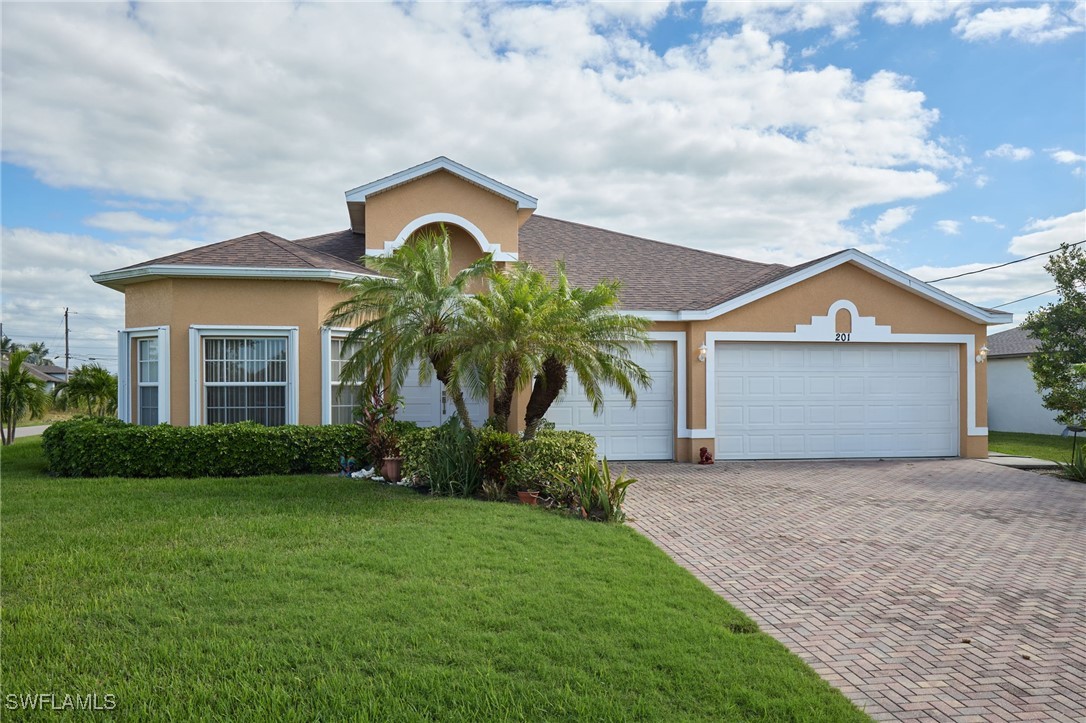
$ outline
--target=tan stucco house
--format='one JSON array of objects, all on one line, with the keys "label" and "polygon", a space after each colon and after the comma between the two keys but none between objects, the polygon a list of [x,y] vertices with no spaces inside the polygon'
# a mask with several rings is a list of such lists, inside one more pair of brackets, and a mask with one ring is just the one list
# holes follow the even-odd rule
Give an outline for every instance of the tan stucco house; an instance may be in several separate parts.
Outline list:
[{"label": "tan stucco house", "polygon": [[[600,453],[614,459],[694,460],[703,446],[722,459],[950,456],[984,457],[987,453],[986,365],[981,354],[988,325],[1010,322],[1010,314],[974,306],[851,248],[795,267],[759,263],[653,241],[535,214],[538,199],[442,157],[345,192],[350,229],[291,241],[263,231],[93,276],[95,281],[125,293],[125,329],[120,331],[120,417],[133,422],[191,425],[252,419],[269,424],[322,424],[350,421],[351,389],[338,380],[342,330],[323,326],[328,309],[341,298],[338,283],[368,271],[363,257],[391,254],[421,229],[443,223],[451,232],[455,264],[460,268],[488,251],[502,264],[523,260],[545,269],[564,259],[571,282],[584,286],[615,277],[623,282],[622,308],[653,319],[652,344],[636,355],[655,380],[633,409],[616,393],[597,417],[573,381],[548,415],[559,428],[578,428],[597,436]],[[436,425],[452,412],[437,382],[421,387],[410,374],[401,418]],[[487,400],[476,400],[476,410],[485,418]]]}]

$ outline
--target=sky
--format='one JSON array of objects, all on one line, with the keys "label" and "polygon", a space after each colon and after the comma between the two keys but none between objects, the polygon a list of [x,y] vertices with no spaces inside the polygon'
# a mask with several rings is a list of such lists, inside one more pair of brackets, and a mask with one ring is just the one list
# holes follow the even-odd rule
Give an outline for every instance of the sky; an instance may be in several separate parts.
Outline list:
[{"label": "sky", "polygon": [[[1086,10],[1084,2],[889,2],[447,4],[437,3],[232,3],[2,4],[2,130],[0,136],[0,308],[4,334],[18,342],[45,341],[54,355],[63,352],[63,308],[70,308],[73,366],[92,360],[116,369],[116,330],[123,326],[123,294],[91,283],[91,274],[262,229],[292,239],[348,227],[343,191],[442,154],[539,198],[538,213],[702,249],[791,265],[851,246],[927,281],[1025,257],[1086,239]],[[996,307],[1052,288],[1042,257],[937,285],[974,304]],[[1056,297],[1044,294],[1002,307],[1017,319]]]}]

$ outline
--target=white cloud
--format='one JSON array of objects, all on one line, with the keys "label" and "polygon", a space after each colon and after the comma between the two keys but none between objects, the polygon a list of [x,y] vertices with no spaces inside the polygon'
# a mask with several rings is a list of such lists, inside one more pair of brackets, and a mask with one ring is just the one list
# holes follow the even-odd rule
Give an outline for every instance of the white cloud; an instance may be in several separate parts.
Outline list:
[{"label": "white cloud", "polygon": [[1086,162],[1086,155],[1081,155],[1069,150],[1059,149],[1050,151],[1051,158],[1057,162],[1063,164],[1074,164]]},{"label": "white cloud", "polygon": [[177,225],[171,222],[149,218],[133,211],[99,212],[85,219],[84,224],[92,227],[105,229],[121,233],[143,233],[157,235],[167,234],[176,230]]},{"label": "white cloud", "polygon": [[1033,156],[1033,150],[1027,147],[1016,147],[1009,143],[1005,143],[993,149],[985,151],[985,157],[995,157],[1008,159],[1012,161],[1023,161]]},{"label": "white cloud", "polygon": [[974,223],[991,225],[998,229],[1002,229],[1006,227],[994,218],[986,215],[974,215],[969,217]]},{"label": "white cloud", "polygon": [[[30,168],[47,183],[125,194],[147,203],[185,204],[215,240],[264,229],[292,238],[346,227],[343,190],[442,154],[541,198],[539,212],[694,246],[792,263],[860,242],[846,224],[856,210],[873,205],[901,205],[948,189],[940,173],[964,163],[930,133],[939,116],[908,78],[884,70],[864,79],[843,68],[792,70],[783,45],[753,27],[709,30],[686,45],[657,56],[626,24],[603,23],[595,6],[415,4],[150,4],[12,5],[4,7],[4,159]],[[837,13],[830,7],[798,13]]]},{"label": "white cloud", "polygon": [[961,232],[961,222],[954,220],[939,220],[934,225],[935,228],[944,234],[949,235],[959,235]]},{"label": "white cloud", "polygon": [[915,205],[914,206],[896,207],[888,209],[882,213],[870,227],[877,238],[881,238],[894,231],[909,221],[912,217],[916,209]]},{"label": "white cloud", "polygon": [[874,14],[879,18],[890,24],[895,25],[907,23],[918,25],[924,25],[934,22],[946,20],[952,17],[962,17],[970,7],[976,4],[976,0],[927,0],[920,2],[913,0],[888,0],[877,5]]},{"label": "white cloud", "polygon": [[134,245],[104,242],[90,236],[43,232],[26,228],[2,228],[3,260],[1,306],[5,334],[18,342],[44,341],[53,354],[64,353],[62,316],[65,305],[70,308],[71,352],[74,357],[73,368],[91,356],[112,369],[116,369],[116,330],[123,327],[123,294],[96,284],[89,278],[88,272],[121,267],[197,245],[193,239],[145,239]]},{"label": "white cloud", "polygon": [[1026,233],[1012,238],[1010,249],[1012,253],[1024,256],[1043,252],[1056,248],[1064,243],[1074,243],[1086,240],[1086,210],[1060,216],[1030,221],[1023,229]]},{"label": "white cloud", "polygon": [[1083,31],[1082,21],[1073,16],[1078,10],[1067,13],[1055,10],[1049,3],[1035,6],[988,8],[974,15],[962,17],[954,27],[954,31],[966,41],[994,40],[1004,36],[1033,43],[1040,43],[1060,40]]},{"label": "white cloud", "polygon": [[[1043,291],[1053,286],[1052,279],[1044,268],[1049,256],[1043,255],[998,268],[994,268],[975,274],[937,283],[938,287],[959,297],[980,305],[995,306]],[[1086,209],[1063,216],[1030,221],[1024,228],[1027,233],[1013,238],[1007,251],[1014,256],[1026,257],[1058,248],[1063,243],[1074,243],[1086,239]],[[1007,262],[1003,259],[981,260],[968,264],[946,267],[928,265],[908,269],[909,274],[923,281],[930,281],[990,267]],[[1022,314],[1047,302],[1043,296],[1013,307],[1016,314]]]},{"label": "white cloud", "polygon": [[974,180],[974,185],[978,188],[983,188],[987,185],[990,180],[988,176],[982,174],[977,176]]},{"label": "white cloud", "polygon": [[703,12],[703,18],[706,22],[715,23],[741,21],[753,27],[776,34],[829,27],[837,38],[850,34],[854,31],[861,12],[867,3],[862,0],[841,0],[837,2],[809,2],[802,0],[768,3],[761,0],[727,0],[716,2],[709,0]]}]

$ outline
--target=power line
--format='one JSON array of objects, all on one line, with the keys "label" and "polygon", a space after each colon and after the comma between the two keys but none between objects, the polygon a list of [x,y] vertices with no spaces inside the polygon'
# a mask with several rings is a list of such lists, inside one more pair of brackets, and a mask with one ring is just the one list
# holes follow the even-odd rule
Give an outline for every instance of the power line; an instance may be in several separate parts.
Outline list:
[{"label": "power line", "polygon": [[[1062,246],[1059,248],[1035,254],[1030,256],[1014,260],[1000,264],[962,273],[925,282],[926,283],[935,283],[958,278],[1000,268],[1015,264],[1060,251]],[[1066,245],[1069,247],[1077,246],[1086,242],[1085,240]]]},{"label": "power line", "polygon": [[995,309],[1001,308],[1015,304],[1019,302],[1046,295],[1058,290],[1056,287],[1048,290],[1028,296],[1009,302],[991,307]]}]

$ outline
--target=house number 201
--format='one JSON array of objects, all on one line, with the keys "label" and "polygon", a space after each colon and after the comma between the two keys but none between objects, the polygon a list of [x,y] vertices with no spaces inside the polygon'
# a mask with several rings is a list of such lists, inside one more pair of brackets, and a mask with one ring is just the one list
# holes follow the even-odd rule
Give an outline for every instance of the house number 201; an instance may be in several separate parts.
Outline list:
[{"label": "house number 201", "polygon": [[851,333],[836,333],[835,337],[835,341],[840,342],[846,342],[850,341]]}]

